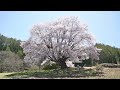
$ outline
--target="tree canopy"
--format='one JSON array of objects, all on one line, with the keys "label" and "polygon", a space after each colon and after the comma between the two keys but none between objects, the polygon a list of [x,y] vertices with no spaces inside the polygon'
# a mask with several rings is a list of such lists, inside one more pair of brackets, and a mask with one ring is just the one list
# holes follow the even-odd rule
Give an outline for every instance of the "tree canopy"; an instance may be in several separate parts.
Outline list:
[{"label": "tree canopy", "polygon": [[71,17],[64,17],[60,18],[55,21],[52,21],[47,23],[43,23],[36,25],[35,24],[31,30],[31,35],[29,39],[21,44],[21,45],[23,48],[23,50],[26,55],[24,59],[25,61],[33,64],[34,63],[41,61],[41,62],[47,59],[49,59],[57,63],[62,67],[60,68],[65,68],[67,67],[65,62],[68,60],[72,61],[73,62],[77,62],[80,60],[84,60],[80,58],[85,58],[85,55],[87,55],[92,59],[99,60],[99,56],[98,58],[99,53],[97,51],[95,47],[95,39],[91,33],[89,33],[88,29],[86,24],[80,22],[78,18],[73,16]]}]

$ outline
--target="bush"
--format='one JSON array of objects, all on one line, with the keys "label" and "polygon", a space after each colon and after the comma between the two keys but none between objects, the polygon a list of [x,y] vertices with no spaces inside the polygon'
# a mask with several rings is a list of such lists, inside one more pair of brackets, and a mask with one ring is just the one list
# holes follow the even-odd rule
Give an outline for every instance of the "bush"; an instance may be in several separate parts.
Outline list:
[{"label": "bush", "polygon": [[21,60],[19,56],[14,53],[10,51],[0,51],[0,72],[10,72],[23,71],[23,61],[22,58]]},{"label": "bush", "polygon": [[97,65],[95,69],[96,69],[96,73],[102,73],[103,71],[103,66],[101,65]]},{"label": "bush", "polygon": [[47,70],[56,69],[60,67],[58,64],[54,64],[50,65],[47,65],[43,67],[43,70]]},{"label": "bush", "polygon": [[88,76],[92,76],[96,75],[96,71],[92,69],[87,69],[89,70],[83,72],[86,73],[83,75]]},{"label": "bush", "polygon": [[31,71],[35,71],[39,70],[38,66],[36,65],[32,65],[31,67],[26,70]]},{"label": "bush", "polygon": [[107,63],[102,63],[104,64],[100,64],[103,66],[109,68],[120,68],[120,64]]}]

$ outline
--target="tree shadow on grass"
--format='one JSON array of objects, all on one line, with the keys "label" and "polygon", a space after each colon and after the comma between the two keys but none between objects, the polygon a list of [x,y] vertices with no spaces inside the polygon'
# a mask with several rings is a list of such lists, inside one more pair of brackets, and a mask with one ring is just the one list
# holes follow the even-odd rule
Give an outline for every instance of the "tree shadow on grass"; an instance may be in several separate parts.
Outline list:
[{"label": "tree shadow on grass", "polygon": [[40,72],[42,71],[38,72],[21,72],[8,75],[5,76],[9,77],[13,79],[16,78],[27,78],[31,77],[42,78],[65,78],[63,77],[74,78],[84,77],[95,76],[99,76],[103,75],[103,72],[96,72],[95,70],[91,69],[86,69],[88,70],[82,69],[80,71],[74,70],[47,70]]}]

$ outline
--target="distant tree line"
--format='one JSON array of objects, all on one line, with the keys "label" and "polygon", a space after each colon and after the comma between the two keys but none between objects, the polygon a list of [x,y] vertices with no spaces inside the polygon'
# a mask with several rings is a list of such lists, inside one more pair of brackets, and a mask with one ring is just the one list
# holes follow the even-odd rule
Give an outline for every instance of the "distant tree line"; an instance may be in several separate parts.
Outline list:
[{"label": "distant tree line", "polygon": [[10,50],[10,51],[15,53],[16,54],[22,59],[24,58],[23,50],[21,46],[20,48],[20,44],[21,40],[17,40],[13,38],[8,38],[0,34],[0,51],[5,51]]},{"label": "distant tree line", "polygon": [[96,47],[102,49],[101,53],[100,51],[100,57],[99,55],[100,60],[99,61],[85,60],[84,59],[83,64],[87,66],[92,66],[97,64],[95,63],[100,63],[98,64],[104,63],[108,63],[119,64],[120,60],[120,48],[113,47],[108,45],[100,44],[102,43],[98,43],[97,42]]},{"label": "distant tree line", "polygon": [[98,44],[97,42],[96,47],[103,49],[102,50],[100,54],[100,59],[99,63],[115,63],[116,64],[120,62],[120,48],[113,47],[108,45],[100,44]]}]

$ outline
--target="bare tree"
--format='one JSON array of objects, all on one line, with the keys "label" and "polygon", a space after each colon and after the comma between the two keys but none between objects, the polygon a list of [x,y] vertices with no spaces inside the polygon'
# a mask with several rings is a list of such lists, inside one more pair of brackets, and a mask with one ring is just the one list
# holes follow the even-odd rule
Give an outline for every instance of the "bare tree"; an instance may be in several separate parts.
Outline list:
[{"label": "bare tree", "polygon": [[22,71],[23,69],[23,62],[22,58],[21,60],[19,56],[14,53],[10,51],[0,51],[0,72],[9,71],[7,72],[14,71]]},{"label": "bare tree", "polygon": [[90,58],[94,59],[99,60],[98,54],[96,48],[94,47],[95,43],[95,39],[94,38],[88,31],[87,25],[80,22],[78,18],[79,17],[70,16],[72,17],[64,17],[60,18],[55,21],[46,23],[43,23],[36,25],[35,24],[31,30],[31,34],[30,38],[26,41],[21,43],[21,45],[23,48],[24,52],[26,55],[24,59],[27,62],[32,63],[36,64],[35,63],[39,62],[39,63],[47,59],[48,59],[55,62],[61,66],[61,68],[67,68],[66,63],[65,63],[68,59],[73,62],[81,60],[83,60],[79,58],[84,58],[84,54],[87,54]]}]

